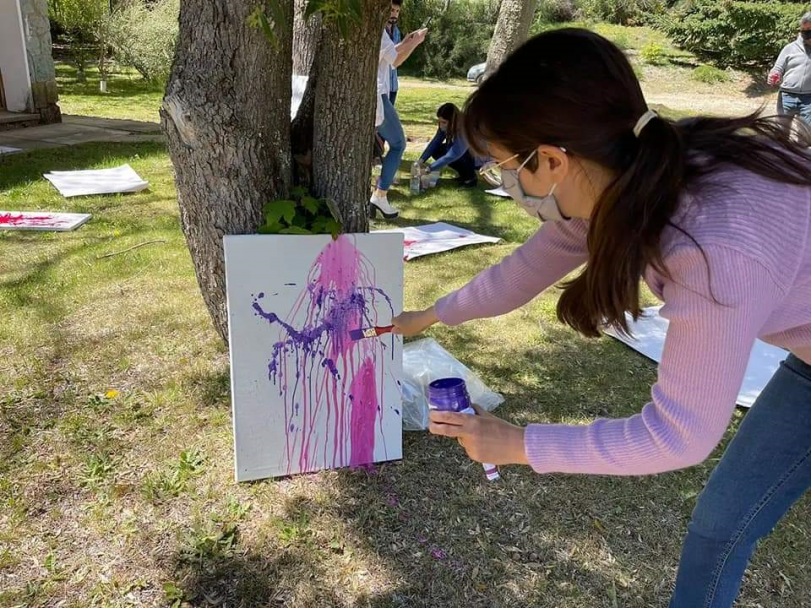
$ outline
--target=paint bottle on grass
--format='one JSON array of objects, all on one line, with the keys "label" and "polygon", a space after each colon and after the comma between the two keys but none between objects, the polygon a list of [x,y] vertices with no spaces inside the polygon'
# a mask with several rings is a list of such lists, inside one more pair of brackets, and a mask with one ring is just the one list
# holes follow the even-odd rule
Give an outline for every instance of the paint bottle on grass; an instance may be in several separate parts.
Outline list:
[{"label": "paint bottle on grass", "polygon": [[412,195],[419,195],[421,191],[421,165],[420,161],[414,161],[411,167],[410,178],[410,191]]},{"label": "paint bottle on grass", "polygon": [[[455,412],[472,415],[477,415],[472,407],[464,379],[458,378],[442,378],[429,383],[428,394],[429,407],[434,410]],[[489,463],[483,463],[483,467],[488,480],[496,480],[500,478],[497,466]]]}]

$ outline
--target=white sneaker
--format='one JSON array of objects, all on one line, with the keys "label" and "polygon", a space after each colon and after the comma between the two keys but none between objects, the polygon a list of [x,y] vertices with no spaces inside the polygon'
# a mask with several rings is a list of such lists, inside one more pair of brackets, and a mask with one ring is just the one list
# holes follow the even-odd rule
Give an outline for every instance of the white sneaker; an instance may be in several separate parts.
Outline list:
[{"label": "white sneaker", "polygon": [[[389,203],[386,196],[378,197],[376,191],[369,200],[372,210],[379,210],[386,219],[393,219],[399,217],[399,211],[391,205]],[[369,215],[373,215],[373,213]]]}]

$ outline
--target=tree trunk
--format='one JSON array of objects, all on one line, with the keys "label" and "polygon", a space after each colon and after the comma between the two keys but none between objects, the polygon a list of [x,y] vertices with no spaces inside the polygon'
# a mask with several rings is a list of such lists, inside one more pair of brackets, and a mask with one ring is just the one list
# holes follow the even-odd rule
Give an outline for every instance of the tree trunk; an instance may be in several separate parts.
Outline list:
[{"label": "tree trunk", "polygon": [[502,0],[497,23],[489,48],[487,58],[487,74],[493,73],[509,55],[527,40],[529,31],[537,4],[537,0]]},{"label": "tree trunk", "polygon": [[[262,204],[286,196],[290,182],[290,113],[292,56],[292,27],[277,27],[278,47],[270,43],[259,30],[246,23],[256,6],[255,0],[183,0],[181,4],[179,38],[175,58],[161,110],[162,127],[167,137],[169,152],[174,166],[181,220],[203,297],[220,336],[227,341],[225,278],[222,239],[223,235],[255,233],[262,222]],[[288,25],[292,20],[292,0],[278,0],[288,16]]]},{"label": "tree trunk", "polygon": [[390,0],[362,0],[362,23],[353,26],[347,38],[343,39],[334,23],[326,28],[316,63],[318,84],[315,93],[314,145],[312,158],[314,194],[318,197],[331,199],[340,211],[345,232],[368,232],[367,204],[370,191],[371,159],[377,94],[376,79],[381,35],[390,6]]},{"label": "tree trunk", "polygon": [[309,0],[294,0],[294,6],[295,14],[293,28],[293,73],[304,76],[309,76],[321,36],[322,28],[322,18],[320,14],[315,14],[305,21],[304,12]]}]

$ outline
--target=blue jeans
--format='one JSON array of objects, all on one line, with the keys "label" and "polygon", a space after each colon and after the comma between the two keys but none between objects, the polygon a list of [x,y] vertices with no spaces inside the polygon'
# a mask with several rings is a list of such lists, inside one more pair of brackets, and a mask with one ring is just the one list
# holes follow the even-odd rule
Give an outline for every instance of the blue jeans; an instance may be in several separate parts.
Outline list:
[{"label": "blue jeans", "polygon": [[811,94],[796,95],[783,91],[781,94],[783,115],[798,116],[809,126],[811,126]]},{"label": "blue jeans", "polygon": [[384,111],[384,121],[378,128],[378,134],[389,144],[389,150],[382,160],[382,171],[377,187],[385,191],[390,189],[406,148],[406,138],[398,115],[387,95],[382,95],[382,100]]},{"label": "blue jeans", "polygon": [[744,572],[758,541],[766,537],[781,518],[811,485],[811,366],[790,355],[777,371],[746,416],[697,501],[683,546],[675,590],[669,608],[731,608],[738,593]]},{"label": "blue jeans", "polygon": [[393,107],[396,103],[396,100],[398,93],[397,89],[389,93],[389,99]]}]

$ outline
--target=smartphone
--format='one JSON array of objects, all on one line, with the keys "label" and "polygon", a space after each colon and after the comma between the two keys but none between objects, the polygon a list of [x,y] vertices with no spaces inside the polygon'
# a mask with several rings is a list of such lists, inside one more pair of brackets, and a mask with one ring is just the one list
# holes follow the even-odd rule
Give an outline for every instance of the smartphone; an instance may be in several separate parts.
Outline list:
[{"label": "smartphone", "polygon": [[432,21],[433,17],[433,15],[430,15],[425,21],[421,27],[420,29],[425,29],[429,27]]}]

